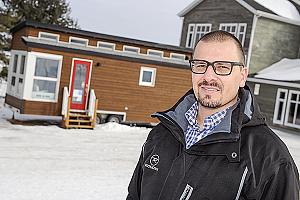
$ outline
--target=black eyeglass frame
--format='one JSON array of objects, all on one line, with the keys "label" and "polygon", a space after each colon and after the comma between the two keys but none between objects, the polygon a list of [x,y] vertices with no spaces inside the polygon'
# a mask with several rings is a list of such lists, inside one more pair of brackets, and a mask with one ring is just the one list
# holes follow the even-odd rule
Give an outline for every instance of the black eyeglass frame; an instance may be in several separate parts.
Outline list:
[{"label": "black eyeglass frame", "polygon": [[[205,60],[197,59],[191,59],[190,61],[189,59],[190,68],[192,72],[192,73],[197,74],[205,74],[209,66],[212,66],[213,70],[214,70],[215,74],[222,76],[227,76],[231,74],[232,72],[233,66],[240,66],[244,67],[244,64],[240,62],[223,61],[218,61],[210,62]],[[219,62],[227,63],[231,64],[231,68],[229,73],[227,74],[218,74],[216,71],[216,66],[215,68],[214,64]],[[203,73],[195,72],[193,71],[192,62],[195,61],[201,61],[207,63],[207,65],[205,71]]]}]

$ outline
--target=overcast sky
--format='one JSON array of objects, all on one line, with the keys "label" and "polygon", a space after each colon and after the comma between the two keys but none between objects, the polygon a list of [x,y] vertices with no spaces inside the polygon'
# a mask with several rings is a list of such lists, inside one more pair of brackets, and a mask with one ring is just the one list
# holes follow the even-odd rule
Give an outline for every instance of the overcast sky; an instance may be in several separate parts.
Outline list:
[{"label": "overcast sky", "polygon": [[179,45],[180,36],[182,25],[182,19],[176,15],[194,0],[151,0],[153,1],[147,0],[67,0],[70,4],[71,10],[72,8],[71,16],[77,19],[81,29],[95,32],[127,37],[137,39],[166,44]]}]

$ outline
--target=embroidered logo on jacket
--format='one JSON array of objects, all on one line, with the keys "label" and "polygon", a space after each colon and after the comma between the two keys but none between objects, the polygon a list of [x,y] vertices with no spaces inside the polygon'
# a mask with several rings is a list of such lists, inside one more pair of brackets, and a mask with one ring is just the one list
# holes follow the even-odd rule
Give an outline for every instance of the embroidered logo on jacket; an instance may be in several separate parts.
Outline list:
[{"label": "embroidered logo on jacket", "polygon": [[155,167],[159,162],[159,155],[152,155],[150,159],[150,166],[149,164],[145,164],[145,168],[146,167],[153,170],[158,171],[158,169],[159,168]]}]

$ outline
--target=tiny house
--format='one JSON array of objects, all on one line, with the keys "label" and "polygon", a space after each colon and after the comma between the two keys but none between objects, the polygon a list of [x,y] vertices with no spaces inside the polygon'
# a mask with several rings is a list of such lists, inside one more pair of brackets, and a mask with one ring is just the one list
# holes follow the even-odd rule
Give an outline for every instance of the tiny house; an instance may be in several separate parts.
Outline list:
[{"label": "tiny house", "polygon": [[[188,48],[150,42],[75,29],[29,21],[25,21],[12,28],[11,58],[8,76],[7,93],[5,99],[5,104],[22,115],[66,116],[68,109],[79,113],[85,113],[98,122],[111,121],[116,121],[156,123],[150,116],[154,112],[167,109],[177,101],[191,86],[191,73],[189,69],[188,60],[192,54],[192,49]],[[98,106],[94,105],[98,98]]]}]

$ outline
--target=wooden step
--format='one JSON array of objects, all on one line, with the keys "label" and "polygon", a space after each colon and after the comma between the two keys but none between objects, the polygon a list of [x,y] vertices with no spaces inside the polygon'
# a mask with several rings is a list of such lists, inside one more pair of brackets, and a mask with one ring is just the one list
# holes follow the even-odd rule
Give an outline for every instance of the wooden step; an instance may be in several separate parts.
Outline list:
[{"label": "wooden step", "polygon": [[77,122],[90,123],[94,121],[90,119],[87,120],[81,119],[80,119],[69,119],[69,122]]},{"label": "wooden step", "polygon": [[79,129],[83,128],[88,129],[93,129],[93,126],[91,125],[69,125],[65,128],[75,128]]},{"label": "wooden step", "polygon": [[81,113],[71,113],[73,112],[69,113],[69,116],[72,117],[91,117],[89,116],[88,115],[84,113],[85,114]]}]

